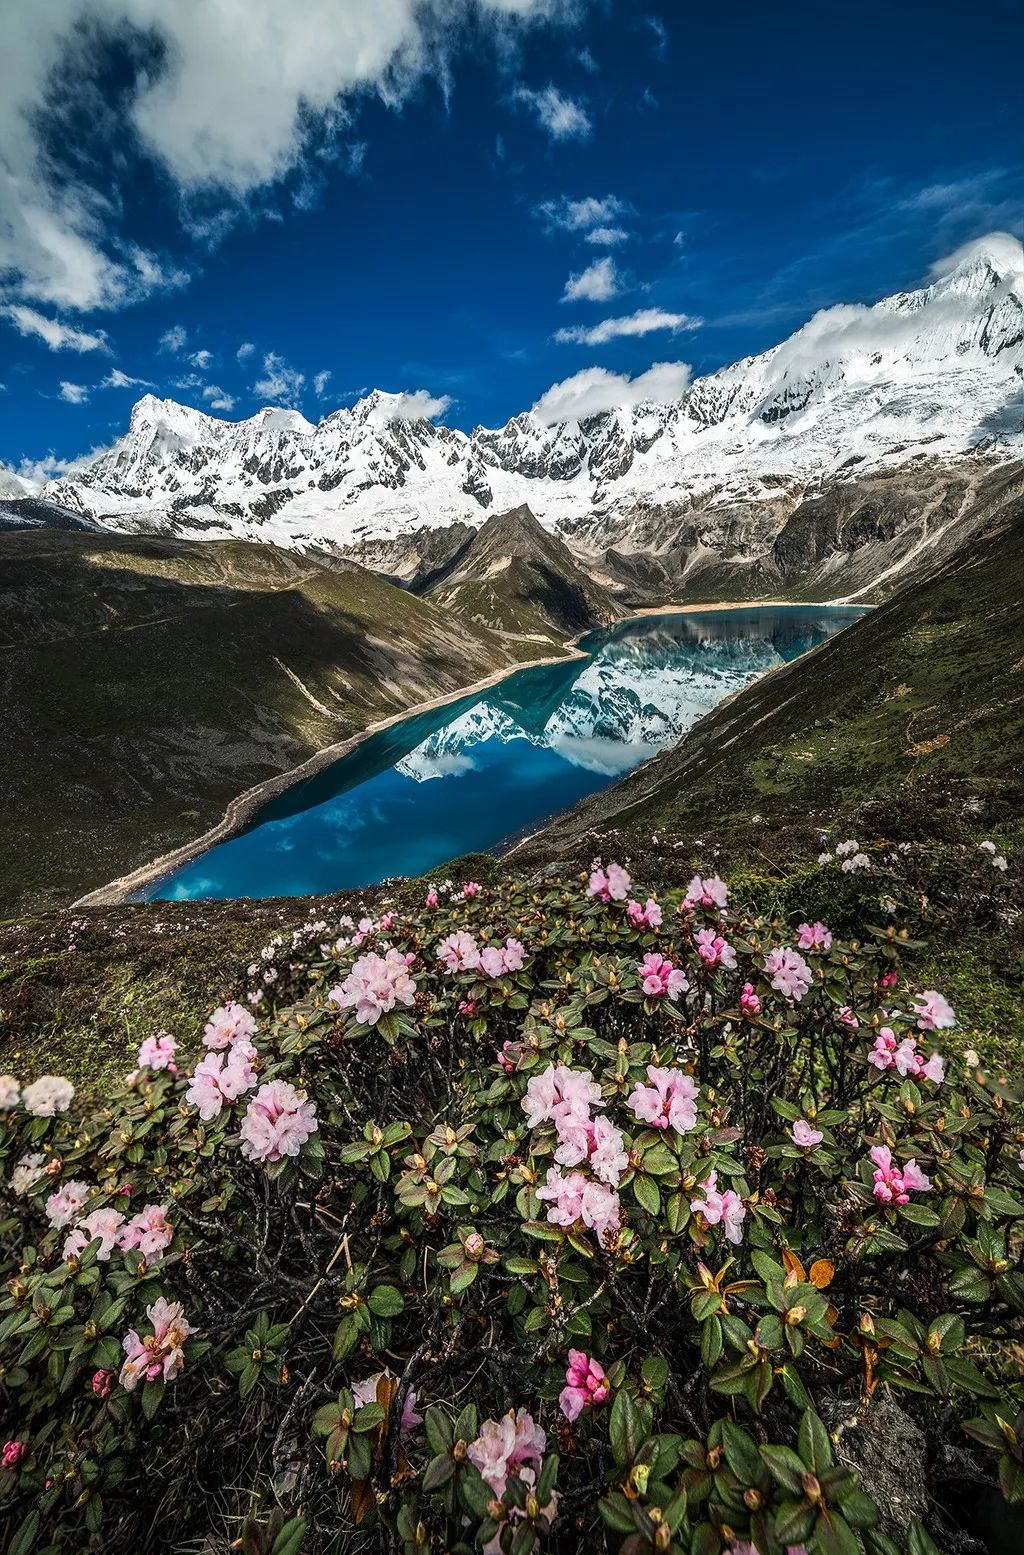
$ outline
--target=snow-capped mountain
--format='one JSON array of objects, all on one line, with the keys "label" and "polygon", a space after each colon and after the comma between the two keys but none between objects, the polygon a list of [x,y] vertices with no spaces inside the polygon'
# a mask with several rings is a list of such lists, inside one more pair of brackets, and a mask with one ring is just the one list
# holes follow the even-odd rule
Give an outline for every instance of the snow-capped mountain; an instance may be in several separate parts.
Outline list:
[{"label": "snow-capped mountain", "polygon": [[897,294],[871,306],[841,306],[825,310],[777,347],[697,380],[681,398],[669,404],[644,404],[552,426],[528,411],[498,430],[461,431],[405,416],[407,397],[376,392],[313,425],[296,411],[267,408],[237,424],[149,395],[136,404],[126,436],[44,487],[45,498],[116,527],[208,538],[235,535],[290,546],[329,546],[388,563],[388,546],[420,529],[470,523],[525,502],[547,527],[566,527],[600,550],[602,526],[618,545],[631,515],[717,509],[735,501],[777,503],[780,488],[796,496],[830,481],[846,481],[919,458],[948,462],[975,450],[999,459],[1024,452],[1024,251],[1018,241],[998,236],[978,242],[952,271],[921,290]]}]

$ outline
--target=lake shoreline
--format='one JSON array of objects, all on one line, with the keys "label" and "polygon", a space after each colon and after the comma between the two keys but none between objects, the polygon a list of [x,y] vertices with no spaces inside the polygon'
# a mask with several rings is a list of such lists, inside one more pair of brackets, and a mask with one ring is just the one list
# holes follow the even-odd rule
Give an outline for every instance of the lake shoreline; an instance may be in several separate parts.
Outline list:
[{"label": "lake shoreline", "polygon": [[197,837],[76,899],[69,910],[124,905],[134,893],[189,863],[213,847],[238,834],[264,804],[349,755],[369,739],[403,721],[488,690],[521,671],[588,657],[577,645],[599,630],[610,630],[637,619],[668,615],[790,606],[797,608],[843,608],[845,601],[744,600],[740,601],[669,604],[639,608],[605,628],[591,628],[566,641],[562,653],[515,663],[466,686],[410,706],[367,725],[363,729],[310,755],[304,762],[247,789],[230,801],[219,821]]}]

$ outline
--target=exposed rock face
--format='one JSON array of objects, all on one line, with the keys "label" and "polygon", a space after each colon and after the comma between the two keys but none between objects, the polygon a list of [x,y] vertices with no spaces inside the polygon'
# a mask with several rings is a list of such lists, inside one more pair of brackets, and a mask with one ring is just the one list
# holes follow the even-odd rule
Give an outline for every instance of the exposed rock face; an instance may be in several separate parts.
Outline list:
[{"label": "exposed rock face", "polygon": [[[408,397],[375,393],[313,425],[296,411],[268,408],[237,424],[149,395],[136,404],[127,436],[47,486],[45,496],[66,508],[132,532],[257,539],[302,550],[333,548],[407,582],[420,583],[464,542],[459,529],[527,503],[546,529],[559,531],[596,577],[631,598],[714,590],[728,568],[731,593],[816,584],[860,587],[957,519],[956,506],[988,471],[1024,452],[1024,250],[1010,238],[985,240],[950,273],[918,291],[900,293],[871,307],[837,307],[821,313],[779,346],[698,380],[677,402],[619,408],[587,419],[548,426],[535,412],[522,413],[497,430],[460,431],[408,416]],[[430,531],[450,532],[435,543],[423,537]]]}]

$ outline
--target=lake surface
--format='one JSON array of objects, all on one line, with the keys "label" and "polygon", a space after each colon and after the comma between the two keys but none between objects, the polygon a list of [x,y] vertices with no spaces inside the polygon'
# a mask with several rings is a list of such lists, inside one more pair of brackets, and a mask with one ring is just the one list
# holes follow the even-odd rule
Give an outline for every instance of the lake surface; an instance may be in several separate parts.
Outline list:
[{"label": "lake surface", "polygon": [[423,874],[466,852],[500,848],[659,753],[730,693],[771,668],[799,656],[865,613],[859,608],[793,605],[679,613],[634,619],[582,640],[584,658],[518,671],[491,689],[402,721],[364,741],[355,751],[267,803],[242,831],[137,894],[137,900],[177,900],[319,894],[376,883],[394,876]]}]

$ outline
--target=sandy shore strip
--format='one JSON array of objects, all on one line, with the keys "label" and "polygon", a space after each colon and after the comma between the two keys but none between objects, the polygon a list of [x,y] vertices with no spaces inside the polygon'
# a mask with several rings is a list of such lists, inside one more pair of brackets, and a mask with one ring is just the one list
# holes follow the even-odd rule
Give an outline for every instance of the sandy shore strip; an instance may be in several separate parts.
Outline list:
[{"label": "sandy shore strip", "polygon": [[221,820],[207,832],[125,875],[83,896],[71,904],[71,909],[119,905],[142,887],[176,870],[217,844],[237,833],[266,802],[346,756],[371,737],[403,721],[489,689],[522,670],[564,662],[568,659],[588,657],[576,647],[577,639],[565,643],[565,652],[513,664],[464,687],[412,705],[368,725],[360,731],[315,753],[297,767],[284,771],[245,791],[230,802]]},{"label": "sandy shore strip", "polygon": [[489,689],[522,670],[563,662],[567,659],[588,657],[577,647],[580,641],[598,631],[608,630],[638,618],[748,608],[790,606],[817,608],[845,605],[846,601],[743,600],[726,602],[680,603],[638,608],[607,628],[593,628],[566,642],[562,653],[515,663],[463,688],[413,705],[370,724],[362,730],[313,754],[303,763],[250,788],[231,801],[219,822],[200,836],[72,902],[71,909],[120,905],[141,888],[172,872],[240,831],[266,802],[346,756],[372,736],[400,722]]}]

